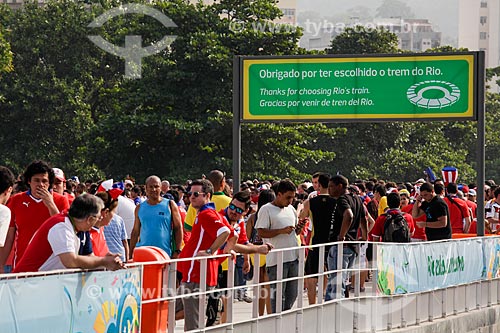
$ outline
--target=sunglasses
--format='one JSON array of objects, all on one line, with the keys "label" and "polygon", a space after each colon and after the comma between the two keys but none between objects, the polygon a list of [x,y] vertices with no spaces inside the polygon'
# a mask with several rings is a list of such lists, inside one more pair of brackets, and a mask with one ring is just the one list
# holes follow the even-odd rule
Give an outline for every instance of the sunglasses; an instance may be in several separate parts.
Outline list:
[{"label": "sunglasses", "polygon": [[237,211],[236,212],[236,213],[241,214],[245,211],[242,208],[238,207],[231,203],[228,207],[229,209]]},{"label": "sunglasses", "polygon": [[199,195],[205,194],[204,192],[200,192],[196,191],[194,192],[188,192],[188,196],[191,197],[192,194],[196,199]]}]

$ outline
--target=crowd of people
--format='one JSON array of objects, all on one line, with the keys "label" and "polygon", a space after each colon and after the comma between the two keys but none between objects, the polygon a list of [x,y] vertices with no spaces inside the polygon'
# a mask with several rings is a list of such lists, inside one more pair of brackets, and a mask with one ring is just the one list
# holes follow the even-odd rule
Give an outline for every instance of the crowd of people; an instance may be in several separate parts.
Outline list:
[{"label": "crowd of people", "polygon": [[[277,300],[276,283],[265,286],[258,298],[260,315],[276,312],[279,303],[283,311],[292,308],[298,296],[298,274],[300,265],[304,265],[309,304],[314,304],[319,297],[329,300],[348,295],[352,280],[343,270],[341,290],[337,290],[336,273],[327,274],[325,295],[317,295],[318,272],[322,261],[328,271],[336,270],[339,245],[343,248],[342,269],[350,268],[357,256],[363,269],[369,264],[373,252],[370,241],[403,242],[448,239],[455,233],[475,233],[477,229],[476,184],[459,184],[438,179],[431,183],[421,179],[413,183],[394,183],[375,179],[357,180],[352,184],[343,176],[320,172],[313,174],[311,179],[297,186],[289,179],[274,181],[245,181],[233,192],[234,186],[221,170],[211,170],[206,177],[174,186],[154,175],[149,176],[142,186],[130,178],[119,182],[111,180],[80,182],[77,176],[66,179],[64,172],[43,161],[33,161],[17,180],[8,168],[0,166],[0,273],[18,273],[73,268],[88,269],[102,267],[112,270],[124,268],[126,263],[134,258],[134,249],[144,246],[160,247],[172,258],[211,257],[218,254],[231,254],[236,264],[235,285],[244,286],[245,276],[253,269],[259,269],[260,282],[278,280],[278,263],[282,262],[282,287],[282,300]],[[189,294],[200,288],[200,261],[193,259],[178,262],[179,294]],[[488,181],[485,187],[486,231],[494,234],[499,230],[500,190],[493,181]],[[189,295],[176,302],[176,319],[185,318],[185,330],[198,329],[198,297]],[[208,259],[206,289],[226,288],[228,284],[228,260]],[[219,322],[226,322],[225,309],[228,297],[226,292],[214,292],[207,302],[207,325],[215,324],[217,312],[221,312]],[[286,250],[280,257],[274,249],[296,248],[307,245],[306,262],[299,262],[299,250]],[[320,260],[318,247],[309,246],[340,242],[327,248],[325,260]],[[235,297],[241,301],[252,302],[242,286]],[[360,290],[369,276],[367,270],[360,275]],[[254,255],[259,255],[260,267],[253,268]],[[360,246],[343,241],[361,241]]]}]

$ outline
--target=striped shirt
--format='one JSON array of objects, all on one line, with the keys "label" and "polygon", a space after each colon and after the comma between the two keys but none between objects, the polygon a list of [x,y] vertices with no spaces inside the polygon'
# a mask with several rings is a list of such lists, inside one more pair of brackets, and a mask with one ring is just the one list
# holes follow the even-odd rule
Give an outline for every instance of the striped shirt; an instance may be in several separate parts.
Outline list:
[{"label": "striped shirt", "polygon": [[122,240],[127,240],[127,234],[126,236],[125,226],[123,218],[116,214],[115,214],[112,219],[108,225],[104,226],[104,233],[106,240],[107,245],[111,253],[116,253],[120,254],[121,260],[126,263],[125,252]]}]

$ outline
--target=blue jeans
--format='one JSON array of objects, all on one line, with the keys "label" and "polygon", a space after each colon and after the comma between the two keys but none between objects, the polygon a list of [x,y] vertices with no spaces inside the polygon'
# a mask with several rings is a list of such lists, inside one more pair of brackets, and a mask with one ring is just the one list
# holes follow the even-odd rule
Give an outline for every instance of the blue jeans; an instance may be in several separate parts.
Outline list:
[{"label": "blue jeans", "polygon": [[[325,297],[325,301],[332,300],[336,298],[336,289],[337,291],[336,279],[337,273],[330,273],[328,277],[327,287]],[[356,255],[354,251],[351,247],[345,246],[343,248],[343,252],[342,269],[344,270],[352,267]],[[335,245],[329,249],[327,261],[328,270],[337,270],[337,246]],[[348,272],[343,270],[342,275],[342,291],[341,296],[343,297],[345,295],[346,283],[348,276]]]},{"label": "blue jeans", "polygon": [[[244,256],[239,254],[236,258],[235,272],[234,281],[234,285],[235,287],[240,286],[244,286],[246,285],[246,281],[244,278],[243,270],[244,260]],[[235,297],[239,299],[239,297],[243,297],[243,296],[246,292],[246,288],[247,287],[237,288]]]},{"label": "blue jeans", "polygon": [[[292,281],[282,282],[282,311],[291,309],[293,305],[296,300],[298,293],[298,280],[294,280]],[[283,274],[282,278],[285,279],[299,276],[298,275],[298,259],[290,262],[283,263]],[[277,284],[270,284],[270,293],[272,313],[276,313],[276,298]],[[277,265],[274,266],[267,267],[267,272],[269,281],[277,281]]]},{"label": "blue jeans", "polygon": [[244,256],[239,254],[236,258],[235,273],[235,281],[234,285],[237,286],[243,286],[246,284],[246,280],[244,278],[243,270],[244,260]]}]

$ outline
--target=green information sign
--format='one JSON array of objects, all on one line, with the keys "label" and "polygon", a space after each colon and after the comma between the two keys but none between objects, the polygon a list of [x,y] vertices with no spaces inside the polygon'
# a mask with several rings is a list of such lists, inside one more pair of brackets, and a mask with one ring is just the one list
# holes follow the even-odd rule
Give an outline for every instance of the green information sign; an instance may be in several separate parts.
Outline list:
[{"label": "green information sign", "polygon": [[376,56],[352,58],[334,57],[241,58],[240,63],[242,90],[242,121],[282,121],[329,120],[335,119],[355,121],[364,120],[417,120],[442,118],[451,119],[475,119],[476,91],[475,87],[477,66],[476,54],[471,52],[466,54],[436,55],[418,55]]}]

